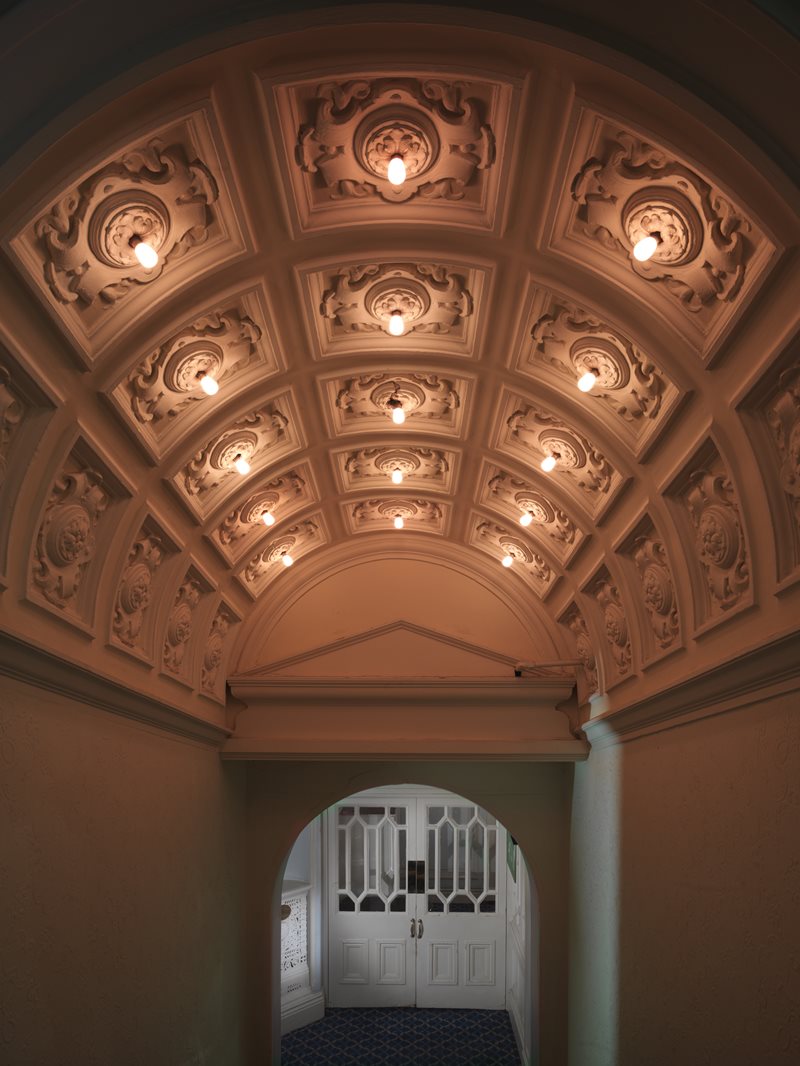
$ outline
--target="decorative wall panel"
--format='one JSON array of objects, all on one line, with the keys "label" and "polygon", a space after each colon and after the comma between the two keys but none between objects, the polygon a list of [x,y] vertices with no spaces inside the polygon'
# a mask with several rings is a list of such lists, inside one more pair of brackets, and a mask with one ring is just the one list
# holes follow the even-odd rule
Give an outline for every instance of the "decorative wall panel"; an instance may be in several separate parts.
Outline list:
[{"label": "decorative wall panel", "polygon": [[611,676],[607,680],[606,687],[611,688],[615,682],[629,675],[632,669],[631,624],[618,587],[607,568],[603,567],[583,590],[597,603],[601,617],[601,626],[606,638],[612,666]]},{"label": "decorative wall panel", "polygon": [[559,620],[570,632],[575,642],[577,657],[581,659],[583,664],[583,670],[578,674],[579,682],[582,678],[579,695],[581,702],[585,702],[589,696],[599,692],[598,662],[583,614],[577,605],[573,603],[569,606],[564,614]]},{"label": "decorative wall panel", "polygon": [[214,614],[210,629],[202,648],[201,673],[201,691],[206,695],[214,697],[224,703],[225,679],[224,667],[232,636],[231,631],[238,619],[230,607],[222,602]]},{"label": "decorative wall panel", "polygon": [[190,567],[176,593],[173,604],[167,619],[164,635],[162,661],[163,672],[188,684],[193,684],[193,660],[195,647],[198,641],[197,632],[198,609],[201,602],[212,590],[206,580],[194,567]]},{"label": "decorative wall panel", "polygon": [[619,557],[626,562],[632,585],[638,593],[639,601],[646,617],[647,624],[642,627],[642,660],[644,664],[670,650],[681,646],[678,597],[666,548],[650,517],[646,515],[626,538],[619,550]]},{"label": "decorative wall panel", "polygon": [[127,561],[117,588],[112,619],[112,639],[129,649],[137,649],[143,652],[149,651],[151,626],[144,623],[151,621],[151,611],[157,575],[170,548],[149,520],[141,528],[128,554]]}]

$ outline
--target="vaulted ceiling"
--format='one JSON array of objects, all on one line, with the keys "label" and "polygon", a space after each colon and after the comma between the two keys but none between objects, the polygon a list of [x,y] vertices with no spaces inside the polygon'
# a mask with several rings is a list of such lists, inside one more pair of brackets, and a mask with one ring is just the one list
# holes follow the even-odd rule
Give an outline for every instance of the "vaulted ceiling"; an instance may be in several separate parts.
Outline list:
[{"label": "vaulted ceiling", "polygon": [[[227,677],[402,620],[515,660],[581,659],[580,696],[614,691],[621,706],[797,626],[800,565],[800,368],[797,345],[798,220],[763,157],[732,127],[615,68],[528,36],[466,28],[353,20],[273,35],[209,53],[118,96],[42,152],[4,195],[0,223],[3,251],[0,338],[0,609],[7,632],[202,717],[221,714]],[[138,234],[159,251],[155,269],[142,268],[129,241]],[[659,234],[655,255],[639,263],[631,248],[647,233]],[[402,186],[389,182],[386,164],[399,153],[408,173]],[[597,380],[586,394],[576,384],[588,370]],[[204,373],[220,384],[216,396],[202,390]],[[408,656],[396,672],[416,672]]]}]

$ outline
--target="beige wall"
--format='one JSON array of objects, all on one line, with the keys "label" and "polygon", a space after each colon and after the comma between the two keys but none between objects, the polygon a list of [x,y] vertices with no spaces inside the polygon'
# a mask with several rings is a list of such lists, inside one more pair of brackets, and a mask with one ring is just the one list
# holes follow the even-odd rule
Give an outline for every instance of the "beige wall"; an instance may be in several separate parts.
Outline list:
[{"label": "beige wall", "polygon": [[242,767],[221,765],[216,750],[180,740],[7,678],[0,678],[0,911],[2,916],[0,1061],[6,1066],[232,1066],[240,1064],[238,1022],[240,949],[239,910],[244,788]]},{"label": "beige wall", "polygon": [[[675,1063],[786,1066],[800,1061],[800,698],[796,692],[610,748],[594,749],[587,764],[576,767],[572,849],[571,1066],[671,1066]],[[619,990],[613,981],[618,958]],[[619,924],[615,901],[619,889]]]}]

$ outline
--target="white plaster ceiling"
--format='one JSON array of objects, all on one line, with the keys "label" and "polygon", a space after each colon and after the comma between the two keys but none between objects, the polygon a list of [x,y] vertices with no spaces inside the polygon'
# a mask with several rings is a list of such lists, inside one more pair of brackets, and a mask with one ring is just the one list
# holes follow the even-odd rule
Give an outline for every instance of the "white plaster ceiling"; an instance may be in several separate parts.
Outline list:
[{"label": "white plaster ceiling", "polygon": [[[309,29],[228,48],[163,75],[102,108],[41,155],[3,198],[0,376],[0,608],[6,630],[158,697],[210,715],[225,702],[225,676],[397,621],[429,627],[497,653],[530,660],[581,657],[580,696],[619,689],[623,703],[797,625],[800,564],[800,381],[796,348],[798,222],[742,139],[723,136],[652,88],[574,54],[516,36],[427,26],[363,24]],[[382,177],[382,147],[401,136],[411,174],[399,192]],[[137,265],[126,243],[131,226],[152,232],[162,260],[150,274]],[[643,227],[663,231],[664,244],[653,261],[636,265],[629,248]],[[206,368],[220,379],[219,395],[206,398],[195,375]],[[575,383],[587,366],[599,372],[598,387],[584,396]],[[396,307],[405,313],[405,335],[390,336],[387,315]],[[387,402],[402,399],[407,421],[395,427]],[[246,477],[231,466],[238,455],[251,463]],[[559,459],[549,474],[539,464],[547,452]]]}]

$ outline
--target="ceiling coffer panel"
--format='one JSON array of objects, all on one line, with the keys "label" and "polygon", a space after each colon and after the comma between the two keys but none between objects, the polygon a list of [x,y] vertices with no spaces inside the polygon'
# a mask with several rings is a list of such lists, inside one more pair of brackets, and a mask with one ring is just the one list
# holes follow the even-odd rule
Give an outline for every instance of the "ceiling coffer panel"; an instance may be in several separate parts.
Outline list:
[{"label": "ceiling coffer panel", "polygon": [[443,535],[447,528],[450,511],[449,506],[441,501],[397,494],[389,496],[345,503],[342,508],[346,523],[351,533],[380,532],[397,528]]},{"label": "ceiling coffer panel", "polygon": [[475,513],[471,516],[469,526],[469,544],[479,549],[493,558],[498,564],[505,558],[510,558],[512,562],[508,568],[521,576],[528,586],[542,599],[546,598],[560,576],[552,565],[537,551],[525,532],[504,526]]},{"label": "ceiling coffer panel", "polygon": [[310,304],[308,316],[315,326],[312,338],[317,356],[323,357],[395,350],[398,356],[427,353],[475,357],[482,296],[487,285],[487,269],[468,264],[419,261],[383,261],[341,265],[305,272],[305,294]]},{"label": "ceiling coffer panel", "polygon": [[605,321],[602,316],[582,307],[569,297],[545,290],[532,283],[526,301],[525,334],[521,341],[515,368],[530,377],[544,381],[560,391],[574,389],[576,398],[581,395],[577,383],[586,375],[593,375],[594,383],[584,394],[593,414],[638,458],[642,458],[659,438],[685,395],[647,353],[621,330]]},{"label": "ceiling coffer panel", "polygon": [[240,582],[251,597],[255,598],[303,556],[328,543],[329,537],[322,513],[317,513],[277,532],[250,559],[237,576]]},{"label": "ceiling coffer panel", "polygon": [[[705,361],[713,358],[736,318],[760,286],[768,266],[776,257],[777,247],[747,209],[724,193],[719,182],[647,133],[624,125],[583,105],[577,115],[574,141],[564,176],[562,197],[557,206],[551,240],[553,248],[609,277],[651,305],[688,339]],[[640,262],[633,254],[633,247],[644,237],[653,237],[657,246],[649,259]]]},{"label": "ceiling coffer panel", "polygon": [[[228,171],[210,103],[119,148],[91,170],[79,176],[51,202],[38,208],[10,242],[10,251],[32,283],[35,291],[75,343],[86,364],[93,364],[106,347],[143,315],[151,315],[157,302],[173,296],[176,288],[244,253],[247,246],[224,175]],[[138,239],[150,245],[158,254],[158,263],[149,270],[138,261],[133,245]]]},{"label": "ceiling coffer panel", "polygon": [[367,490],[372,492],[385,487],[401,474],[401,483],[405,489],[452,493],[457,458],[455,452],[447,449],[421,446],[410,444],[394,445],[378,444],[371,446],[340,451],[334,454],[334,466],[341,489],[345,492]]},{"label": "ceiling coffer panel", "polygon": [[245,555],[251,552],[258,541],[277,532],[281,526],[298,512],[318,501],[318,497],[310,467],[306,464],[300,464],[271,479],[249,494],[243,503],[233,508],[207,536],[210,541],[229,565],[237,565]]},{"label": "ceiling coffer panel", "polygon": [[486,506],[500,512],[504,519],[519,523],[524,520],[527,535],[540,542],[545,551],[555,555],[563,567],[570,561],[587,538],[587,534],[563,507],[547,483],[548,479],[544,475],[534,483],[535,472],[530,479],[516,476],[497,466],[485,464],[480,480],[480,501]]},{"label": "ceiling coffer panel", "polygon": [[[233,400],[281,370],[272,337],[272,328],[261,286],[244,291],[201,311],[149,347],[109,395],[115,407],[132,431],[134,437],[154,460],[158,460],[196,427],[199,419],[214,413],[216,408]],[[216,393],[208,394],[208,379],[219,388]]]},{"label": "ceiling coffer panel", "polygon": [[207,440],[168,482],[199,521],[207,520],[215,510],[224,506],[239,490],[244,478],[255,480],[260,477],[275,463],[303,446],[292,395],[288,391],[239,418]]},{"label": "ceiling coffer panel", "polygon": [[[501,171],[496,148],[511,137],[509,122],[514,87],[508,82],[454,72],[432,75],[405,71],[320,77],[300,82],[264,84],[266,103],[280,129],[285,155],[285,169],[292,186],[301,229],[308,230],[334,225],[400,219],[492,228],[495,222],[500,191],[506,177]],[[389,165],[394,156],[402,159],[407,177],[399,186],[389,179]]]},{"label": "ceiling coffer panel", "polygon": [[[326,407],[334,435],[338,436],[352,433],[391,430],[405,437],[412,433],[439,434],[456,437],[463,434],[466,409],[472,382],[462,375],[401,371],[385,372],[340,375],[319,381],[326,395]],[[404,422],[398,426],[392,423],[393,412],[402,408]]]},{"label": "ceiling coffer panel", "polygon": [[496,428],[496,448],[538,471],[543,470],[542,463],[546,461],[553,465],[547,476],[557,482],[559,488],[570,495],[583,513],[588,513],[596,522],[605,516],[620,494],[626,483],[626,478],[594,441],[559,415],[540,403],[507,392],[502,401],[501,416]]}]

